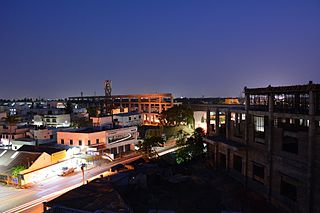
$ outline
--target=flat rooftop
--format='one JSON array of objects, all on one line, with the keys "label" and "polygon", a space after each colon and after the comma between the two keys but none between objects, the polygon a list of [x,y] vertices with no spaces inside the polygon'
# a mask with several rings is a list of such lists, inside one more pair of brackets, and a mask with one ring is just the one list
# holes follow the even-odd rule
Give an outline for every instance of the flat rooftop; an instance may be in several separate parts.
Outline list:
[{"label": "flat rooftop", "polygon": [[282,86],[273,86],[269,85],[268,87],[254,88],[249,88],[245,87],[244,89],[244,93],[249,94],[257,95],[270,94],[277,94],[296,93],[305,93],[309,91],[320,91],[320,84],[315,84],[311,81],[310,80],[309,84],[300,85]]}]

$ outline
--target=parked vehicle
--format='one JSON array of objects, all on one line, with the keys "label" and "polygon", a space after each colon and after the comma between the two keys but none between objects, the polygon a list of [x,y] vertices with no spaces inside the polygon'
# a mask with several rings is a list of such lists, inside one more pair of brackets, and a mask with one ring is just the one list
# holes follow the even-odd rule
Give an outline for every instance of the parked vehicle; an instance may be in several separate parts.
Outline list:
[{"label": "parked vehicle", "polygon": [[65,176],[74,172],[76,170],[74,168],[62,167],[61,171],[58,173],[58,176]]}]

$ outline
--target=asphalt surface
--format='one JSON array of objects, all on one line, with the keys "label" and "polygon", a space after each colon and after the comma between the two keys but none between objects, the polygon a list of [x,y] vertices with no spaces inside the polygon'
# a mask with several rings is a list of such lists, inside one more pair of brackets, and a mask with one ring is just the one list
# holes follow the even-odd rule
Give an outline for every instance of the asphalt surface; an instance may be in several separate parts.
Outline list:
[{"label": "asphalt surface", "polygon": [[[58,176],[53,177],[39,183],[28,189],[16,189],[12,187],[4,186],[0,186],[0,212],[7,213],[16,212],[14,213],[23,212],[39,212],[40,208],[42,211],[42,203],[51,200],[56,197],[66,192],[82,185],[83,181],[81,171],[77,171],[64,177]],[[105,163],[101,165],[85,171],[85,178],[89,179],[97,177],[102,174],[105,176],[108,175],[108,172],[111,167],[119,163],[127,163],[133,161],[141,157],[136,154],[120,159],[113,162]]]}]

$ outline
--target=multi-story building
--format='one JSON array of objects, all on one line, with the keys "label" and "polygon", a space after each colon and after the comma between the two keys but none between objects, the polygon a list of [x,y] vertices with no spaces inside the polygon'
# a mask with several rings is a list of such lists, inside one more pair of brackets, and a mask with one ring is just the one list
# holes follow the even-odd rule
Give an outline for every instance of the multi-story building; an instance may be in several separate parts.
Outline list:
[{"label": "multi-story building", "polygon": [[73,146],[81,148],[85,152],[94,151],[98,152],[105,151],[115,155],[132,150],[134,150],[134,145],[138,143],[137,138],[138,134],[137,131],[137,127],[131,127],[115,129],[105,129],[101,127],[89,127],[91,128],[77,129],[59,131],[57,134],[57,142],[64,145]]},{"label": "multi-story building", "polygon": [[30,130],[29,127],[15,124],[16,125],[6,125],[0,126],[0,146],[11,146],[13,140],[24,138],[26,137],[29,130]]},{"label": "multi-story building", "polygon": [[57,115],[45,115],[43,116],[39,115],[35,115],[33,119],[33,121],[34,125],[39,126],[56,127],[56,128],[63,127],[70,127],[71,123],[71,121],[70,114],[61,114]]},{"label": "multi-story building", "polygon": [[[149,125],[158,125],[159,121],[158,117],[161,112],[170,108],[173,107],[173,98],[172,94],[168,93],[161,93],[157,94],[146,94],[124,95],[116,95],[110,96],[113,104],[113,108],[128,108],[128,112],[137,112],[142,114],[144,124]],[[85,107],[96,106],[100,106],[102,109],[106,100],[106,96],[82,96],[80,97],[69,97],[69,101],[80,105],[84,105]]]},{"label": "multi-story building", "polygon": [[259,192],[273,204],[293,212],[320,212],[320,187],[320,155],[316,154],[320,152],[320,85],[311,83],[305,85],[256,88],[245,88],[245,105],[192,105],[195,112],[196,125],[205,127],[207,134],[205,141],[208,145],[209,155],[215,168],[220,169],[242,182],[245,186]]},{"label": "multi-story building", "polygon": [[139,126],[143,124],[143,119],[141,114],[136,112],[137,113],[133,112],[129,113],[125,113],[117,114],[113,116],[113,120],[115,124],[115,125],[123,127],[134,126]]}]

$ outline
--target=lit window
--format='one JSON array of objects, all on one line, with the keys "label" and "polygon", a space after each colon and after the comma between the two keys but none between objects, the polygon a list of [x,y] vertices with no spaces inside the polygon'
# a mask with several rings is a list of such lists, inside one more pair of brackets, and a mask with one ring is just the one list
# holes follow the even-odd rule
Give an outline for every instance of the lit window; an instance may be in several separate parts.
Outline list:
[{"label": "lit window", "polygon": [[254,121],[255,131],[260,132],[264,132],[264,117],[254,116]]}]

